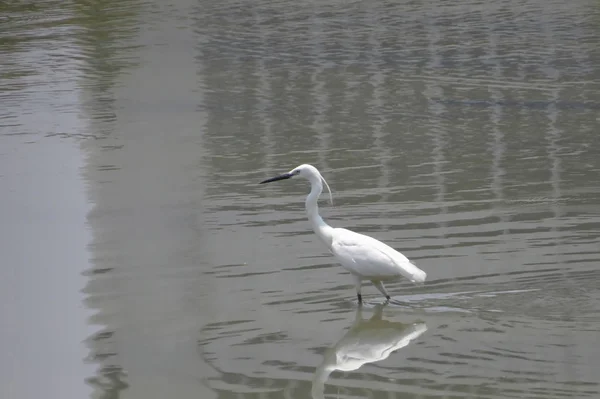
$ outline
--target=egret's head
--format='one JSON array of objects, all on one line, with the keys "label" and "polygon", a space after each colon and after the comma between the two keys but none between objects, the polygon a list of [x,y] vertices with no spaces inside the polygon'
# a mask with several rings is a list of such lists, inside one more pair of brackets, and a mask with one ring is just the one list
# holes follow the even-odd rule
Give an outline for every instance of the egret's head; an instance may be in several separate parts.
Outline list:
[{"label": "egret's head", "polygon": [[308,180],[314,179],[318,181],[323,179],[319,171],[313,166],[308,164],[304,164],[295,168],[289,172],[293,176],[297,176],[302,177]]},{"label": "egret's head", "polygon": [[320,184],[321,182],[325,183],[330,195],[330,198],[332,205],[333,203],[330,187],[329,186],[318,170],[318,169],[311,165],[307,164],[303,164],[288,172],[265,180],[259,183],[262,184],[276,181],[280,180],[289,179],[296,176],[304,178],[308,180],[313,184]]}]

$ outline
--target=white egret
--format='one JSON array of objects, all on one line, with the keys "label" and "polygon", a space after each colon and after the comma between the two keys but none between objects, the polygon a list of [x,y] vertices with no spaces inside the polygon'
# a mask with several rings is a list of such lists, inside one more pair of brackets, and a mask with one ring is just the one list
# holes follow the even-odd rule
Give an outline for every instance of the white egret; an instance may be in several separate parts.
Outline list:
[{"label": "white egret", "polygon": [[260,182],[262,184],[290,178],[297,176],[307,179],[311,184],[311,190],[305,201],[307,215],[314,231],[345,269],[351,273],[354,279],[359,304],[362,303],[361,287],[363,280],[370,280],[374,285],[385,297],[389,301],[390,297],[382,282],[396,280],[403,276],[414,283],[423,283],[426,278],[426,273],[413,264],[403,255],[389,246],[371,237],[342,228],[334,228],[325,223],[318,212],[317,200],[322,192],[324,182],[331,196],[331,191],[328,184],[315,167],[308,164],[303,164],[286,173]]}]

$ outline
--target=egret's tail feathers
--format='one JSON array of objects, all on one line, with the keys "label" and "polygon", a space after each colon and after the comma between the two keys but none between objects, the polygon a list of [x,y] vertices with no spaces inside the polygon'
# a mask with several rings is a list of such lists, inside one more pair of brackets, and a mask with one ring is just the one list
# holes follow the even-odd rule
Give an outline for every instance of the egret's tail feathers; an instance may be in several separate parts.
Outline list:
[{"label": "egret's tail feathers", "polygon": [[426,279],[427,275],[424,271],[420,269],[415,265],[411,263],[412,267],[409,272],[410,274],[409,280],[413,283],[417,284],[420,283],[424,283]]}]

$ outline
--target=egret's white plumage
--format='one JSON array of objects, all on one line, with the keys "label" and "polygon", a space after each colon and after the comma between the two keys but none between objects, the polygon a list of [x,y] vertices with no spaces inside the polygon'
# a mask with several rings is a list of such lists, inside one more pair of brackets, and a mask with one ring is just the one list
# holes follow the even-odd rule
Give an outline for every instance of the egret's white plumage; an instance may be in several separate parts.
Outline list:
[{"label": "egret's white plumage", "polygon": [[353,275],[356,287],[358,301],[362,303],[361,288],[362,280],[370,280],[389,301],[390,297],[382,282],[399,279],[402,275],[413,283],[423,283],[426,278],[426,273],[413,264],[403,255],[389,246],[371,237],[342,228],[333,228],[324,222],[318,212],[317,199],[321,195],[324,182],[331,194],[328,184],[315,167],[307,164],[303,164],[284,174],[262,181],[261,184],[279,180],[287,179],[297,176],[307,179],[311,184],[311,190],[306,199],[306,212],[315,232],[333,254],[343,267]]},{"label": "egret's white plumage", "polygon": [[405,256],[382,242],[368,236],[364,235],[342,228],[335,228],[331,250],[342,266],[355,275],[359,275],[364,279],[383,280],[381,281],[397,279],[400,274],[414,283],[425,281],[426,274],[409,261]]}]

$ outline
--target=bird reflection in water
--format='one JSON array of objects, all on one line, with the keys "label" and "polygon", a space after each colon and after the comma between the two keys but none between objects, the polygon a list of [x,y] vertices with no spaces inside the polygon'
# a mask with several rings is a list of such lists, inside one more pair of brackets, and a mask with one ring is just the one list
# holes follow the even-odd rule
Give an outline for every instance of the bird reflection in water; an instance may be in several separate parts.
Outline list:
[{"label": "bird reflection in water", "polygon": [[352,371],[357,370],[365,364],[381,361],[389,357],[393,352],[406,346],[428,330],[426,324],[420,321],[411,323],[395,322],[381,319],[385,304],[380,304],[375,307],[374,315],[368,320],[363,319],[361,306],[357,309],[355,321],[349,330],[338,342],[335,346],[326,351],[323,361],[316,370],[312,386],[312,395],[314,399],[324,399],[324,385],[330,374],[334,371]]}]

